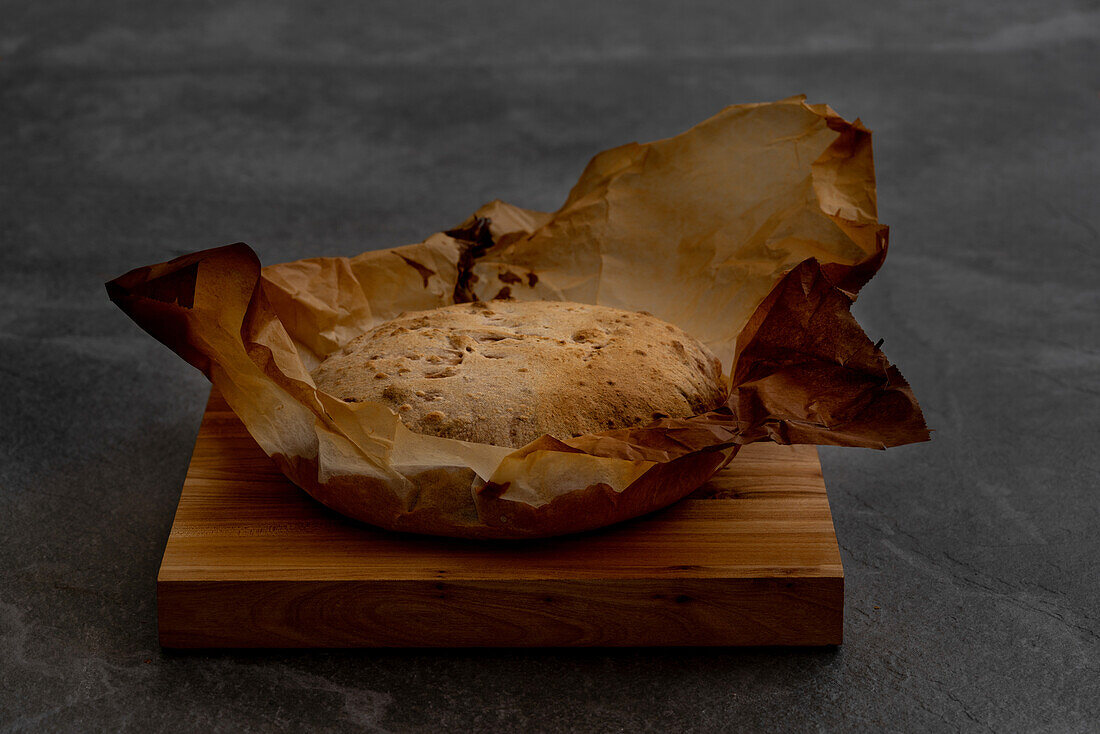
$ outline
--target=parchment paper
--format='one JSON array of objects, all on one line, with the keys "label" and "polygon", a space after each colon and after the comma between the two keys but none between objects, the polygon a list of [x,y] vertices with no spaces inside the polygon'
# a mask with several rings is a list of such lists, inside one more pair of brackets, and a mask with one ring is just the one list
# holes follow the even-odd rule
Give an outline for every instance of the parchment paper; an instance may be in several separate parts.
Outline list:
[{"label": "parchment paper", "polygon": [[[539,537],[593,529],[657,509],[684,497],[734,457],[739,445],[758,440],[883,448],[928,439],[928,431],[908,384],[850,316],[850,302],[882,264],[888,229],[877,221],[870,133],[857,122],[848,124],[825,105],[807,105],[800,96],[775,103],[733,106],[675,138],[614,148],[594,157],[560,209],[553,213],[528,211],[494,200],[457,228],[433,235],[422,243],[343,258],[315,258],[264,268],[244,243],[208,250],[132,271],[106,285],[111,298],[142,327],[208,376],[260,445],[288,477],[320,501],[351,517],[394,530],[479,538]],[[729,404],[707,414],[560,441],[547,435],[518,450],[412,433],[380,402],[345,403],[317,390],[308,373],[327,355],[366,330],[405,311],[432,308],[463,300],[503,298],[569,300],[651,312],[707,342],[731,373]]]}]

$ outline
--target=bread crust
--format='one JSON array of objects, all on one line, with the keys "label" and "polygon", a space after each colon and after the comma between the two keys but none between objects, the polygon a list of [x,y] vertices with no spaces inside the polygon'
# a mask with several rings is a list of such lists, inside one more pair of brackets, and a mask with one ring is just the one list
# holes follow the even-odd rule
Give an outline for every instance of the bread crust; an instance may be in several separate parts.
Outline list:
[{"label": "bread crust", "polygon": [[681,418],[712,410],[726,399],[719,361],[704,345],[675,326],[646,313],[578,303],[542,301],[494,301],[457,304],[427,311],[408,312],[378,326],[327,357],[311,374],[318,388],[344,401],[379,401],[392,408],[410,429],[425,434],[518,448],[545,434],[561,439],[644,424],[663,417]]}]

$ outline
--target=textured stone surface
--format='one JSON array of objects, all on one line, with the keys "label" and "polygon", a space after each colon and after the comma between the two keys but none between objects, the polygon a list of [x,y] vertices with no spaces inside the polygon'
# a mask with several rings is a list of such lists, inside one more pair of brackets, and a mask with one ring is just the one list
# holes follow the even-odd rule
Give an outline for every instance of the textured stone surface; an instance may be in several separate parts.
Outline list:
[{"label": "textured stone surface", "polygon": [[[1097,207],[1100,153],[1100,9],[1088,2],[776,4],[741,10],[723,1],[683,8],[675,3],[430,6],[356,3],[0,3],[0,665],[0,731],[589,730],[839,729],[1089,731],[1100,718],[1100,496],[1100,255]],[[590,155],[610,145],[671,135],[735,102],[775,99],[802,92],[874,128],[881,218],[892,226],[892,254],[857,306],[858,317],[909,377],[936,431],[933,443],[888,451],[824,450],[823,458],[847,572],[846,644],[834,650],[374,651],[173,654],[156,645],[154,577],[208,389],[202,377],[138,330],[106,300],[101,282],[128,269],[201,248],[244,239],[269,262],[403,244],[455,223],[492,197],[543,210],[557,207]]]}]

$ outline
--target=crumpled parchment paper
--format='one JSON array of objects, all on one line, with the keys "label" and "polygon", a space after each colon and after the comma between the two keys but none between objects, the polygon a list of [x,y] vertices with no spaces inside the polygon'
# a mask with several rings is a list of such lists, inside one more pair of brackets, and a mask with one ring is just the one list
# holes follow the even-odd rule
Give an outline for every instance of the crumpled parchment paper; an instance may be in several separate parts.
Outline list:
[{"label": "crumpled parchment paper", "polygon": [[[211,249],[132,271],[107,284],[109,295],[138,324],[208,376],[263,449],[290,479],[326,505],[353,518],[394,530],[478,538],[540,537],[589,530],[655,510],[686,496],[734,457],[740,445],[759,440],[883,448],[928,439],[928,431],[910,387],[849,314],[855,295],[880,267],[886,252],[887,228],[877,221],[870,133],[860,124],[846,122],[825,105],[808,105],[800,96],[774,103],[733,106],[674,138],[613,148],[594,157],[560,209],[552,213],[528,211],[494,200],[457,228],[433,235],[421,243],[344,258],[314,258],[264,268],[244,243]],[[325,356],[377,324],[408,310],[428,309],[462,300],[506,298],[569,300],[651,312],[705,341],[722,360],[731,377],[728,405],[706,414],[560,441],[547,435],[518,450],[413,433],[382,403],[344,403],[316,389],[309,373]]]}]

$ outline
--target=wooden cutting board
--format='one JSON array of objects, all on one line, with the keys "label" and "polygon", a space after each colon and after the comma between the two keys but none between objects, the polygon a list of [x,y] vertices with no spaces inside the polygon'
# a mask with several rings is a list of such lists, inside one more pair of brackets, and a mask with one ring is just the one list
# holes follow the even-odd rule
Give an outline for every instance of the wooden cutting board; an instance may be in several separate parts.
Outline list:
[{"label": "wooden cutting board", "polygon": [[835,645],[842,641],[843,571],[816,448],[757,444],[745,447],[728,467],[687,500],[638,520],[583,535],[536,541],[480,542],[401,535],[374,529],[331,512],[289,482],[258,447],[216,391],[207,406],[158,576],[159,636],[165,648],[230,647]]}]

